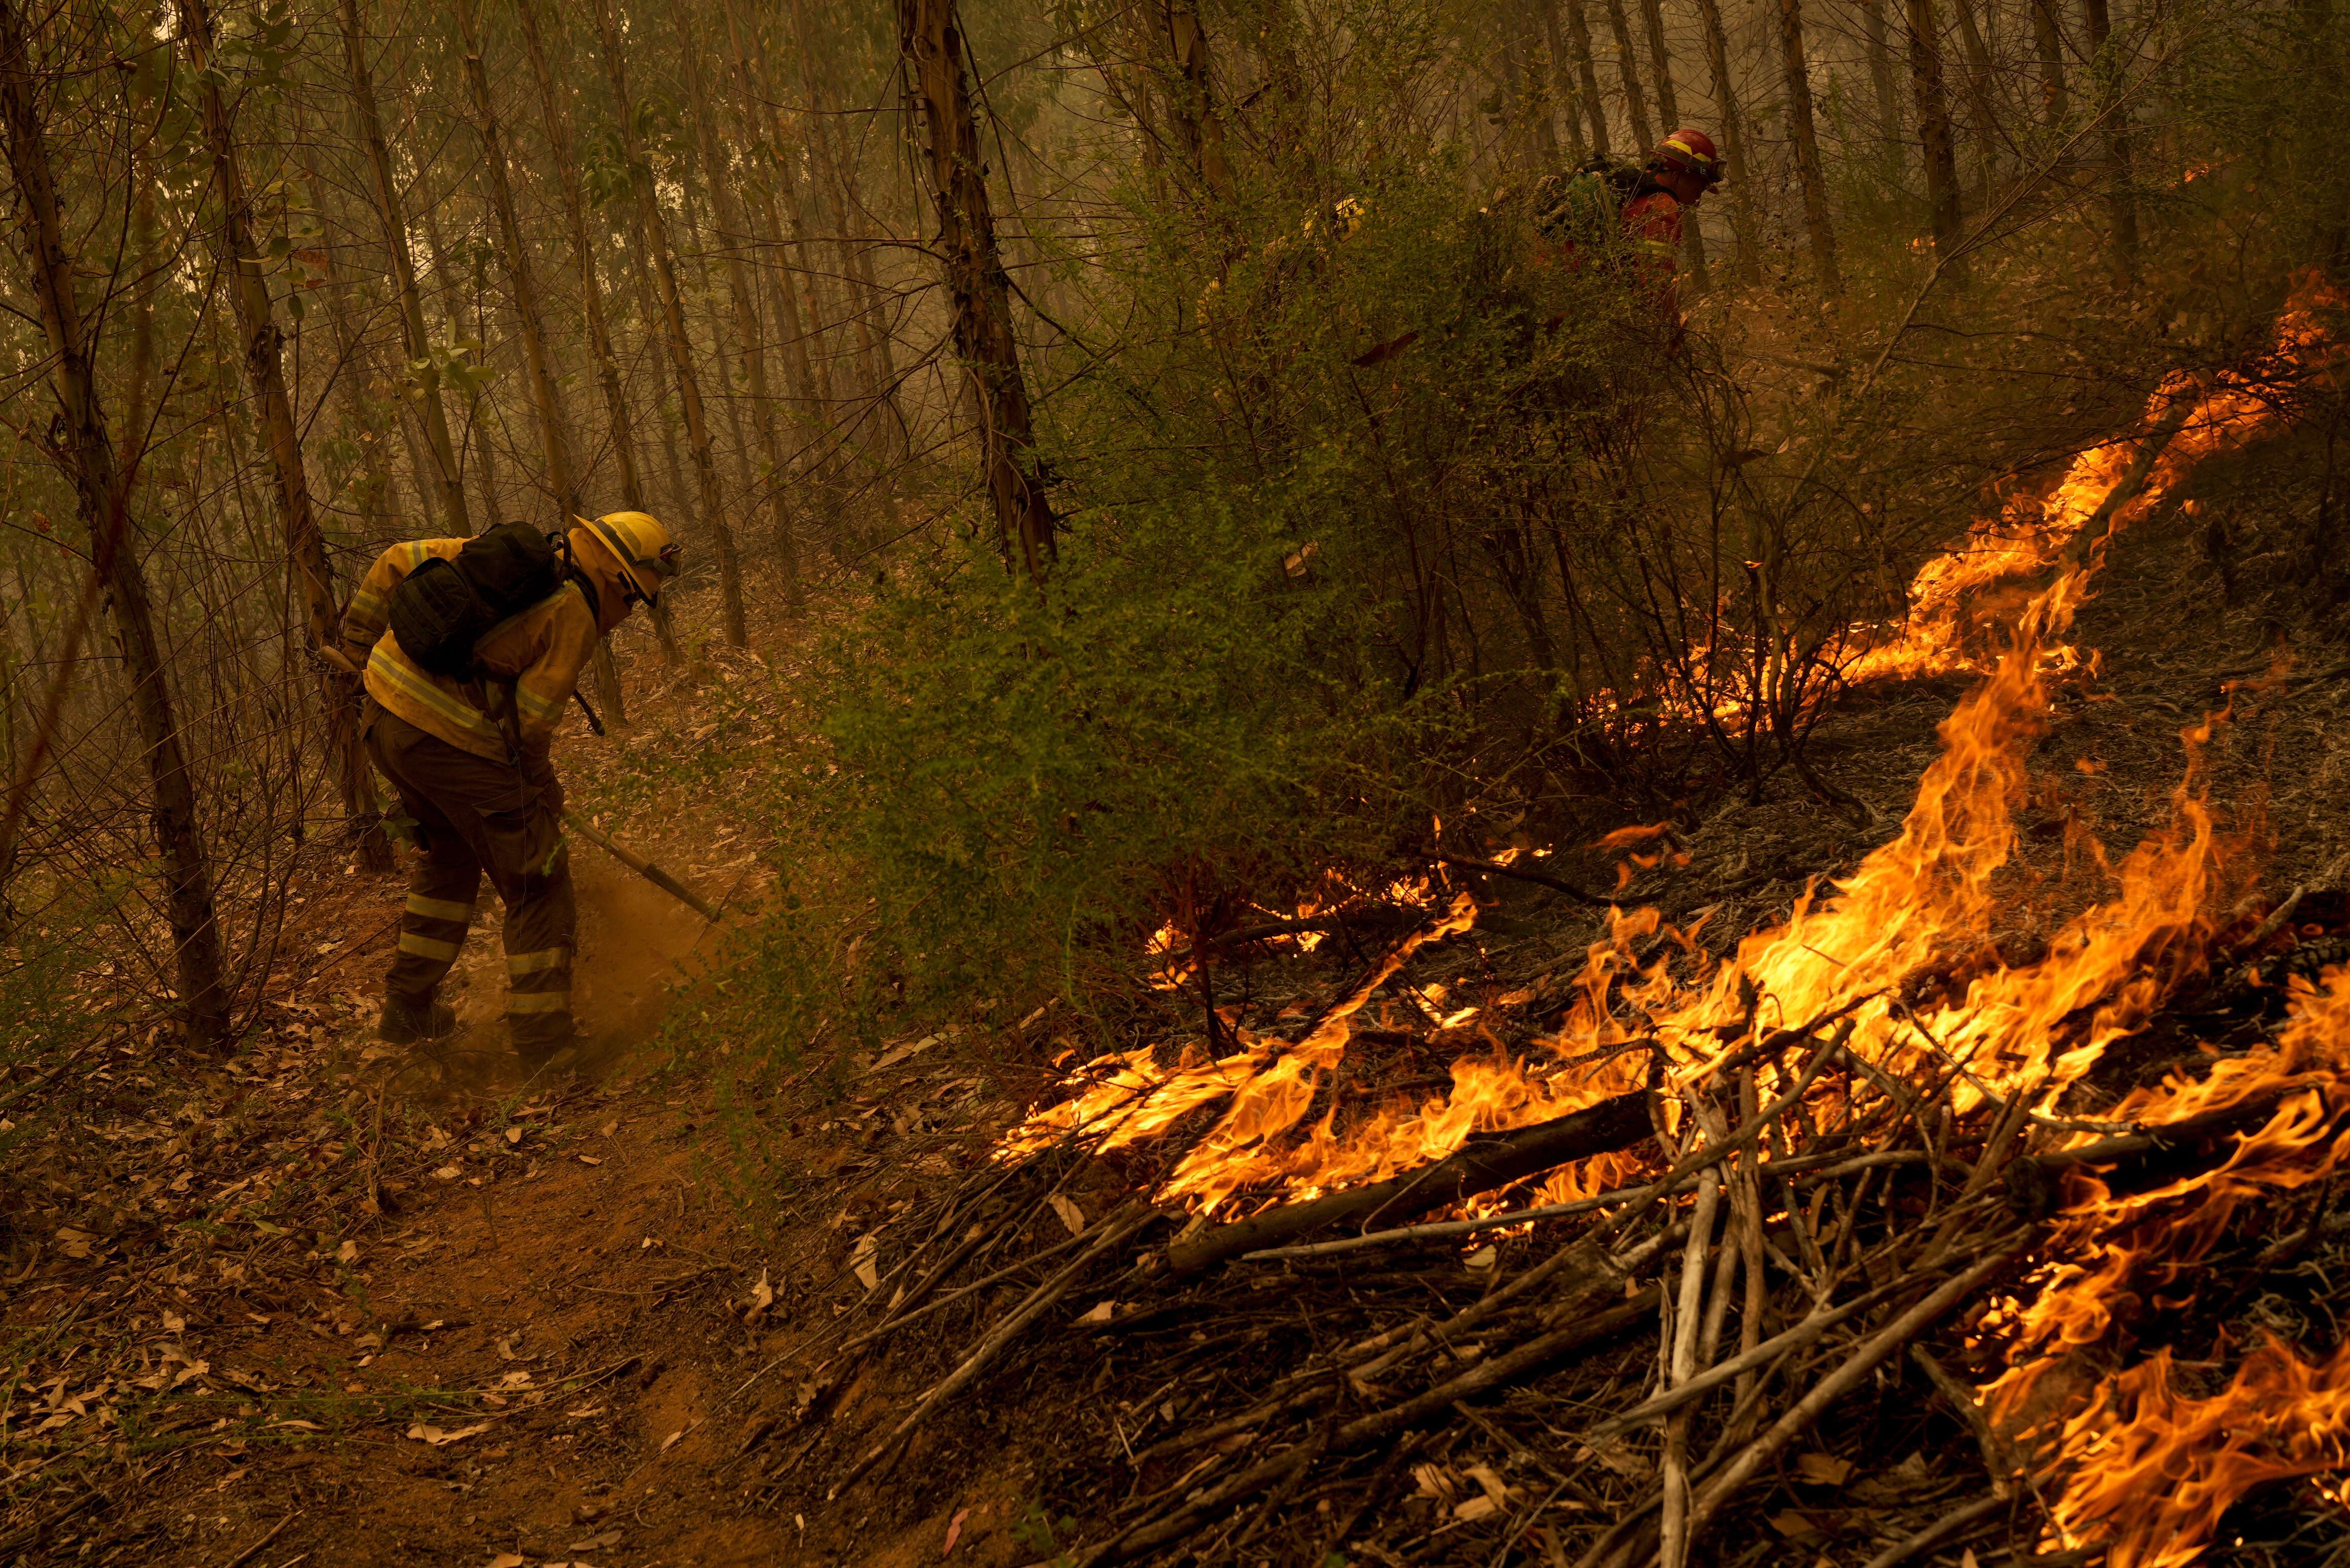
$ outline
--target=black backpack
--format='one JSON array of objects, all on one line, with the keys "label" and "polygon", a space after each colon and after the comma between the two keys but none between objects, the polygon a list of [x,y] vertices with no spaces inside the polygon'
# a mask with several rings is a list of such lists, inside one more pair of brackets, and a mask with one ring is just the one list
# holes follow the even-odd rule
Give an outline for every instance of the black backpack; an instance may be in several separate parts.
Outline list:
[{"label": "black backpack", "polygon": [[515,520],[492,526],[467,542],[454,559],[430,558],[411,573],[392,594],[387,620],[403,652],[429,674],[464,680],[474,676],[474,644],[500,623],[555,593],[568,580],[577,579],[594,611],[597,598],[594,584],[570,560],[567,541]]}]

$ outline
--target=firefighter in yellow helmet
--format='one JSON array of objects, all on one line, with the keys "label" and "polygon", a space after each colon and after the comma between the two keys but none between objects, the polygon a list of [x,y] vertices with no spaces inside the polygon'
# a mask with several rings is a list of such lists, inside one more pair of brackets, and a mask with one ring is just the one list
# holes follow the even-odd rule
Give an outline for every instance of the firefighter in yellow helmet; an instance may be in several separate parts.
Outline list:
[{"label": "firefighter in yellow helmet", "polygon": [[397,618],[421,643],[419,620],[394,599],[414,572],[489,542],[444,537],[398,544],[382,553],[352,597],[340,627],[348,656],[363,670],[367,697],[362,738],[372,763],[392,783],[419,844],[394,961],[388,975],[379,1035],[395,1044],[434,1041],[452,1032],[453,1011],[434,998],[464,942],[484,873],[504,904],[510,1041],[527,1072],[567,1070],[577,1061],[570,996],[577,908],[559,818],[565,796],[549,758],[550,741],[597,643],[641,603],[651,606],[678,569],[678,551],[661,523],[642,512],[619,512],[577,524],[558,538],[507,528],[560,566],[539,577],[517,576],[534,592],[551,580],[557,586],[515,608],[489,601],[499,618],[452,663],[443,648],[406,649],[389,625]]}]

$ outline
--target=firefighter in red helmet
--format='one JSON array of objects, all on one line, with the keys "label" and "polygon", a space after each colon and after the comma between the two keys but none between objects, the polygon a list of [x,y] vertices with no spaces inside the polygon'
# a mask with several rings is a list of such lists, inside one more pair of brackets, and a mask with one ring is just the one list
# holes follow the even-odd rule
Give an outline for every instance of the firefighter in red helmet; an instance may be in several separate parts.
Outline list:
[{"label": "firefighter in red helmet", "polygon": [[1643,165],[1595,155],[1570,176],[1544,180],[1536,191],[1536,226],[1545,242],[1535,256],[1540,265],[1562,265],[1577,271],[1593,265],[1648,286],[1678,343],[1680,319],[1675,281],[1685,213],[1721,180],[1719,158],[1712,140],[1698,129],[1682,129],[1658,144]]},{"label": "firefighter in red helmet", "polygon": [[1619,230],[1668,304],[1676,304],[1672,284],[1683,234],[1683,211],[1695,205],[1721,178],[1719,156],[1713,141],[1702,131],[1686,127],[1672,133],[1653,150],[1632,197],[1622,207]]}]

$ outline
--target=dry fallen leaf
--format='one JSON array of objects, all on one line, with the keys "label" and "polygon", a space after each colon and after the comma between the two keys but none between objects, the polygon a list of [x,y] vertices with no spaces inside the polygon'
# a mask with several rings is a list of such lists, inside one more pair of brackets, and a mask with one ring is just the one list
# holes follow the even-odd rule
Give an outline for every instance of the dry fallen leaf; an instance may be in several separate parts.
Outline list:
[{"label": "dry fallen leaf", "polygon": [[743,1321],[746,1326],[755,1325],[773,1306],[775,1297],[767,1271],[764,1269],[760,1280],[752,1287]]},{"label": "dry fallen leaf", "polygon": [[1082,1235],[1087,1224],[1087,1219],[1078,1205],[1062,1194],[1055,1193],[1049,1197],[1048,1203],[1072,1235]]},{"label": "dry fallen leaf", "polygon": [[620,1531],[613,1530],[601,1532],[588,1539],[574,1542],[566,1550],[572,1552],[596,1551],[618,1544],[622,1538]]},{"label": "dry fallen leaf", "polygon": [[1852,1462],[1821,1452],[1807,1452],[1797,1457],[1794,1462],[1801,1480],[1816,1484],[1830,1486],[1841,1486],[1849,1479],[1854,1468]]},{"label": "dry fallen leaf", "polygon": [[1481,1493],[1463,1501],[1453,1508],[1452,1514],[1455,1519],[1465,1522],[1484,1519],[1500,1511],[1501,1505],[1489,1496]]},{"label": "dry fallen leaf", "polygon": [[868,1232],[858,1239],[850,1254],[849,1264],[852,1271],[868,1293],[879,1287],[879,1274],[876,1258],[878,1251],[878,1241],[876,1233]]},{"label": "dry fallen leaf", "polygon": [[951,1554],[958,1542],[964,1523],[972,1511],[967,1507],[959,1511],[951,1519],[946,1534],[942,1555]]},{"label": "dry fallen leaf", "polygon": [[1505,1505],[1510,1500],[1510,1490],[1500,1475],[1489,1466],[1481,1463],[1468,1466],[1463,1473],[1475,1482],[1496,1505]]},{"label": "dry fallen leaf", "polygon": [[431,1174],[436,1179],[443,1181],[453,1181],[462,1175],[462,1168],[453,1163],[434,1169]]},{"label": "dry fallen leaf", "polygon": [[515,1553],[503,1552],[497,1554],[486,1564],[484,1568],[525,1568],[527,1560],[522,1556]]},{"label": "dry fallen leaf", "polygon": [[446,1446],[467,1438],[490,1429],[490,1423],[484,1422],[451,1431],[422,1424],[412,1425],[405,1435],[411,1438],[423,1441],[432,1446]]},{"label": "dry fallen leaf", "polygon": [[1104,1300],[1075,1321],[1080,1324],[1105,1324],[1113,1320],[1118,1303],[1114,1301]]},{"label": "dry fallen leaf", "polygon": [[509,1145],[518,1145],[525,1135],[525,1129],[518,1126],[509,1126],[504,1132],[504,1137]]},{"label": "dry fallen leaf", "polygon": [[582,1153],[576,1156],[579,1162],[591,1167],[599,1166],[603,1163],[602,1158]]},{"label": "dry fallen leaf", "polygon": [[1498,1260],[1498,1249],[1492,1245],[1485,1245],[1463,1259],[1464,1267],[1471,1270],[1482,1271],[1494,1267]]},{"label": "dry fallen leaf", "polygon": [[668,1436],[660,1445],[660,1452],[664,1452],[680,1441],[689,1428],[680,1428]]}]

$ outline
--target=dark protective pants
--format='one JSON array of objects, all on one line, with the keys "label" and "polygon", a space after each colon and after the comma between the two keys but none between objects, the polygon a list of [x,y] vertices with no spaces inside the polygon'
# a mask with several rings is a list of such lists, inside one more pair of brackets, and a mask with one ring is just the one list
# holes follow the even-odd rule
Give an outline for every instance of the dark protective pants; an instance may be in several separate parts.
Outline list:
[{"label": "dark protective pants", "polygon": [[507,1014],[514,1045],[526,1058],[553,1051],[572,1035],[571,976],[575,943],[576,905],[566,843],[555,808],[515,765],[484,760],[369,702],[364,739],[370,759],[396,789],[419,844],[387,992],[413,1003],[428,1003],[463,949],[484,871],[506,908],[504,934],[508,976]]}]

